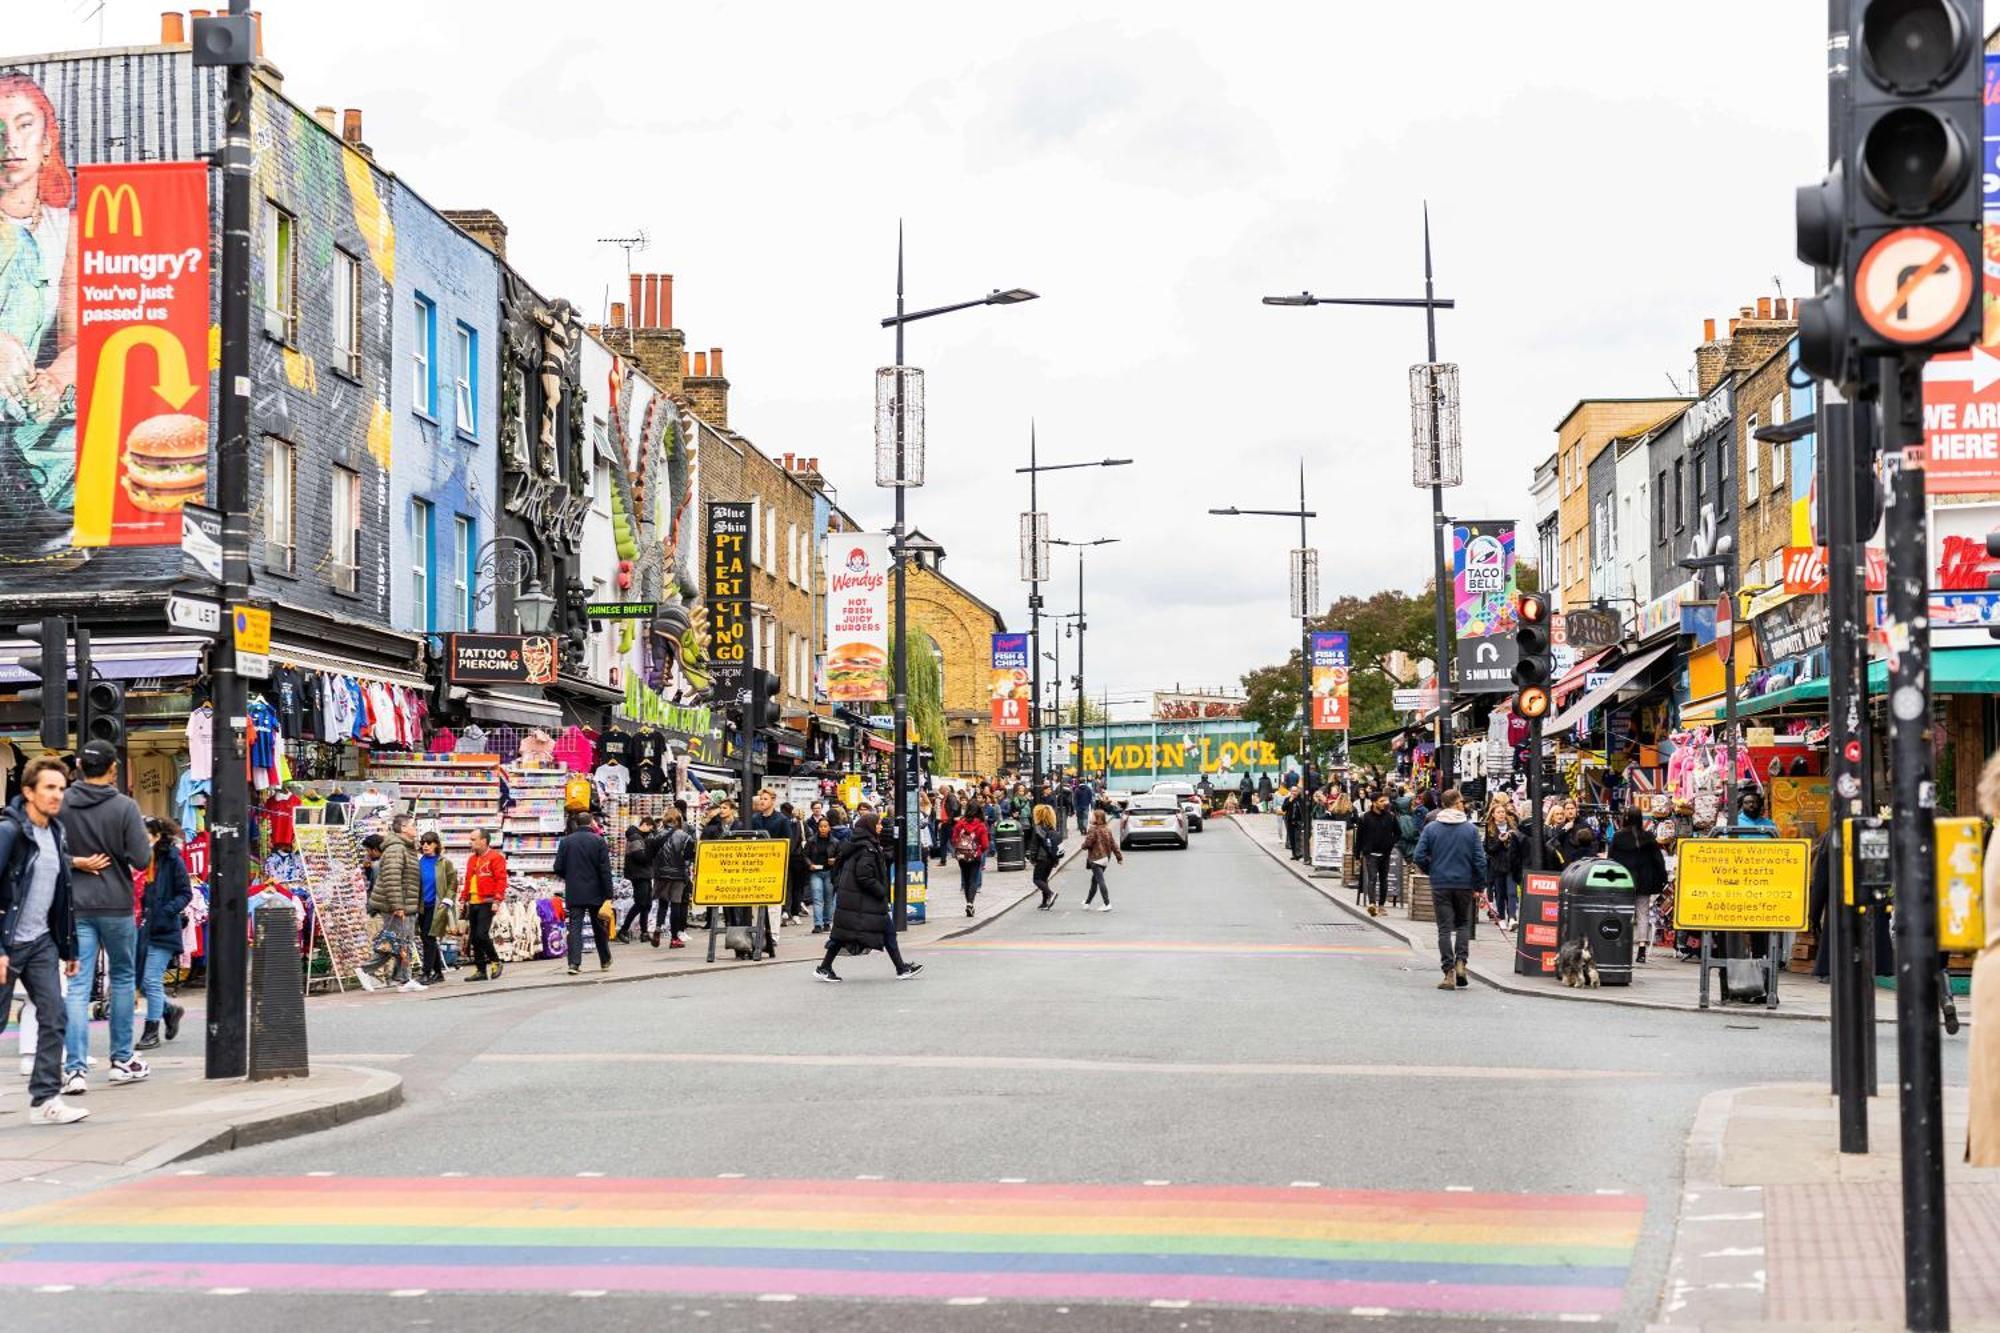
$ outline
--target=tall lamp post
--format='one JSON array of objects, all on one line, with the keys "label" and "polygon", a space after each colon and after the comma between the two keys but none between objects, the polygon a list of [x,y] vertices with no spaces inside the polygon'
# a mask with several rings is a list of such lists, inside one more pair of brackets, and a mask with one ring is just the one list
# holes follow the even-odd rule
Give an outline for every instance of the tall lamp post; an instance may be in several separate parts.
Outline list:
[{"label": "tall lamp post", "polygon": [[[1412,389],[1423,386],[1428,402],[1418,421],[1420,444],[1427,439],[1430,454],[1428,474],[1434,531],[1435,626],[1438,691],[1438,772],[1441,791],[1454,785],[1451,709],[1451,611],[1443,500],[1443,487],[1458,484],[1455,453],[1448,459],[1444,436],[1446,425],[1440,401],[1444,368],[1437,363],[1436,310],[1455,308],[1455,300],[1435,297],[1427,203],[1423,223],[1424,267],[1424,295],[1420,298],[1319,297],[1308,291],[1293,295],[1263,297],[1265,305],[1302,307],[1324,305],[1421,308],[1426,312],[1427,365],[1412,370]],[[1449,367],[1449,380],[1455,387],[1456,367]],[[1455,400],[1445,408],[1455,412]]]},{"label": "tall lamp post", "polygon": [[[1062,711],[1061,697],[1062,671],[1060,647],[1062,640],[1068,633],[1069,627],[1065,625],[1063,634],[1054,636],[1054,652],[1042,654],[1044,660],[1050,661],[1054,668],[1055,693],[1052,713],[1055,723],[1055,729],[1059,736]],[[1050,614],[1046,619],[1056,622],[1073,622],[1081,618],[1078,613]],[[1033,720],[1034,734],[1039,735],[1044,726],[1044,720],[1038,717]]]},{"label": "tall lamp post", "polygon": [[1293,614],[1300,620],[1301,650],[1300,760],[1302,781],[1310,764],[1311,676],[1310,623],[1318,599],[1317,580],[1317,554],[1308,544],[1306,520],[1317,513],[1306,508],[1304,463],[1301,459],[1299,477],[1299,508],[1290,510],[1226,508],[1210,508],[1211,515],[1237,516],[1248,515],[1295,517],[1299,520],[1300,542],[1293,561],[1291,598]]},{"label": "tall lamp post", "polygon": [[[1031,422],[1030,464],[1015,471],[1030,476],[1030,510],[1022,516],[1021,529],[1022,580],[1031,584],[1030,599],[1033,714],[1039,723],[1041,715],[1041,654],[1039,636],[1042,600],[1039,586],[1050,577],[1047,567],[1048,519],[1038,508],[1038,478],[1040,473],[1091,468],[1104,468],[1128,465],[1134,460],[1127,458],[1110,458],[1090,461],[1048,464],[1039,464],[1036,430]],[[1033,755],[1031,792],[1038,797],[1045,772],[1040,734],[1038,729]]]},{"label": "tall lamp post", "polygon": [[877,484],[895,490],[891,553],[893,578],[894,742],[892,773],[899,850],[893,869],[896,925],[899,929],[907,925],[908,853],[916,835],[909,813],[914,795],[906,791],[909,762],[907,692],[905,541],[906,533],[906,490],[923,484],[922,371],[904,365],[904,329],[908,323],[981,306],[1016,304],[1037,299],[1038,294],[1023,288],[997,289],[980,298],[911,312],[905,309],[903,233],[899,222],[895,314],[880,321],[881,327],[895,330],[895,363],[886,371],[877,371]]},{"label": "tall lamp post", "polygon": [[[1084,595],[1084,555],[1087,548],[1103,546],[1116,543],[1123,539],[1112,537],[1101,537],[1089,540],[1073,540],[1053,539],[1051,544],[1074,548],[1077,552],[1077,610],[1074,616],[1077,639],[1076,704],[1076,723],[1078,738],[1078,768],[1081,775],[1081,754],[1085,717],[1086,685],[1084,671],[1084,636],[1087,630]],[[1058,729],[1060,726],[1060,671],[1058,667]]]}]

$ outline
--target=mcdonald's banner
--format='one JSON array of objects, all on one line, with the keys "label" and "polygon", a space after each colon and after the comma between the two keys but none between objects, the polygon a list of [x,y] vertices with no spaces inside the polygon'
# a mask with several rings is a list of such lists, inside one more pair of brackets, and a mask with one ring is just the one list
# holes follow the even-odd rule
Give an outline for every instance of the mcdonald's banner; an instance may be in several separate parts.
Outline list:
[{"label": "mcdonald's banner", "polygon": [[211,307],[211,248],[206,165],[199,162],[148,162],[79,166],[73,226],[77,227],[76,270],[70,280],[75,295],[77,428],[72,544],[77,547],[178,545],[181,538],[181,506],[207,499],[210,450],[208,348]]}]

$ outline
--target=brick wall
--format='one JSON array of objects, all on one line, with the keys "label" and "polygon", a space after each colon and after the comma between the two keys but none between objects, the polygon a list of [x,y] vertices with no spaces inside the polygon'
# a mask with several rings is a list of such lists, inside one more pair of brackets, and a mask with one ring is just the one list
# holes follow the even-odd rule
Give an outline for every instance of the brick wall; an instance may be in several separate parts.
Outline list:
[{"label": "brick wall", "polygon": [[1686,400],[1677,399],[1587,400],[1578,403],[1557,426],[1558,504],[1558,570],[1544,576],[1546,587],[1557,593],[1559,607],[1580,606],[1590,601],[1591,534],[1589,465],[1611,440],[1653,427],[1683,405]]},{"label": "brick wall", "polygon": [[[1755,431],[1772,424],[1774,409],[1779,423],[1790,419],[1792,394],[1786,381],[1790,362],[1786,347],[1782,344],[1756,369],[1748,373],[1738,386],[1736,448],[1743,465],[1738,472],[1738,549],[1745,582],[1770,580],[1791,536],[1791,492],[1788,463],[1790,446],[1768,444],[1755,438]],[[1753,456],[1756,461],[1754,494],[1751,487],[1753,474],[1748,465]]]},{"label": "brick wall", "polygon": [[[760,650],[758,660],[784,683],[786,709],[807,710],[812,704],[812,664],[819,650],[815,594],[814,491],[745,439],[702,420],[699,427],[699,500],[702,506],[701,528],[706,529],[706,503],[711,500],[754,500],[757,506],[751,570],[751,599],[761,622],[756,632],[772,636],[771,647]],[[793,579],[794,549],[797,553],[797,581]],[[791,664],[795,654],[800,662],[796,675]]]},{"label": "brick wall", "polygon": [[[1002,767],[1002,738],[992,730],[990,701],[991,635],[1006,628],[1000,618],[945,575],[913,563],[908,576],[906,596],[911,626],[926,634],[937,644],[943,660],[943,693],[948,733],[953,736],[953,755],[939,765],[941,771],[965,777],[992,776]],[[961,737],[970,738],[971,765],[967,765]]]}]

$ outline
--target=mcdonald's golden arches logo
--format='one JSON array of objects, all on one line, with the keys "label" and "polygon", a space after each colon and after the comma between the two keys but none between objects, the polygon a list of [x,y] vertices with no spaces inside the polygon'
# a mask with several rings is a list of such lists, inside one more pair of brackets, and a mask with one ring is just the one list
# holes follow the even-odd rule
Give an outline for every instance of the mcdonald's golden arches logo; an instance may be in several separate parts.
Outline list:
[{"label": "mcdonald's golden arches logo", "polygon": [[105,235],[119,234],[125,206],[129,205],[131,222],[130,235],[143,237],[143,218],[137,193],[130,183],[121,183],[115,186],[97,185],[92,188],[86,205],[84,217],[84,237],[89,238],[97,236],[98,209],[101,202],[106,206],[108,227]]}]

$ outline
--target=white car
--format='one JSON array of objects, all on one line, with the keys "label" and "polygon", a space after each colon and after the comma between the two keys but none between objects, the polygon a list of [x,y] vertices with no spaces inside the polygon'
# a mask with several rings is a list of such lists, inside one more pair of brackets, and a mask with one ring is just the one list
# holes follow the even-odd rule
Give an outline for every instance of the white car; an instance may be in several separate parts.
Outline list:
[{"label": "white car", "polygon": [[1186,813],[1190,832],[1199,832],[1203,830],[1205,815],[1202,799],[1192,784],[1176,780],[1157,782],[1151,791],[1155,794],[1169,794],[1175,797]]},{"label": "white car", "polygon": [[1132,798],[1119,820],[1118,835],[1120,848],[1128,850],[1142,843],[1168,844],[1185,851],[1189,844],[1188,816],[1179,799],[1171,793],[1148,792]]}]

